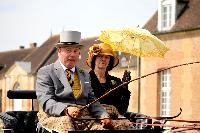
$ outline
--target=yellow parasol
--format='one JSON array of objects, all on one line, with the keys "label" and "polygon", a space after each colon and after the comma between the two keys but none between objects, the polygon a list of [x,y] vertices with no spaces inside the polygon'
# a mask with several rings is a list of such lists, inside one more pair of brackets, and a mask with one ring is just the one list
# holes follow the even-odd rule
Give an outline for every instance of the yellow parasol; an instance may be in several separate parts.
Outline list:
[{"label": "yellow parasol", "polygon": [[169,50],[162,41],[157,38],[157,37],[153,35],[147,30],[139,28],[126,28],[124,29],[110,29],[102,31],[102,33],[99,37],[99,40],[110,45],[113,49],[115,51],[119,51],[131,54],[136,56],[143,57],[151,57],[149,56],[158,57],[164,57],[164,54]]},{"label": "yellow parasol", "polygon": [[[141,77],[141,57],[164,57],[164,54],[169,50],[162,41],[157,38],[157,37],[153,35],[147,30],[139,28],[124,28],[122,29],[110,29],[102,31],[102,33],[99,37],[99,40],[105,43],[110,45],[113,49],[114,51],[118,51],[126,53],[140,57],[138,59],[138,77]],[[138,112],[140,112],[140,98],[141,82],[139,78],[138,83]]]}]

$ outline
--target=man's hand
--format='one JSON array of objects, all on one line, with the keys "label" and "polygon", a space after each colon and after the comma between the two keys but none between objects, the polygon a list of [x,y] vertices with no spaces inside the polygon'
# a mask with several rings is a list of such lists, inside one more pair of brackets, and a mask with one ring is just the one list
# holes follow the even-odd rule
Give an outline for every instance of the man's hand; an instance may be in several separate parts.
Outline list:
[{"label": "man's hand", "polygon": [[100,124],[101,122],[101,126],[102,124],[104,128],[109,129],[113,129],[114,127],[114,125],[113,125],[111,120],[107,118],[106,118],[102,120],[101,120]]},{"label": "man's hand", "polygon": [[76,118],[80,117],[81,115],[80,109],[76,107],[67,107],[64,111],[65,115],[67,115],[67,110],[68,112],[68,114],[73,117]]}]

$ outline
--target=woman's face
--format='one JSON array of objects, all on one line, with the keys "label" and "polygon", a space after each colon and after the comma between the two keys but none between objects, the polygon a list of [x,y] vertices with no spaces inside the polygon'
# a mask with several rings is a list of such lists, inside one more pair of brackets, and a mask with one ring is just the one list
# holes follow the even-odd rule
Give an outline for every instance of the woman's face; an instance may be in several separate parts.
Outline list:
[{"label": "woman's face", "polygon": [[95,62],[95,68],[102,69],[106,69],[109,64],[110,60],[110,56],[108,55],[97,55]]}]

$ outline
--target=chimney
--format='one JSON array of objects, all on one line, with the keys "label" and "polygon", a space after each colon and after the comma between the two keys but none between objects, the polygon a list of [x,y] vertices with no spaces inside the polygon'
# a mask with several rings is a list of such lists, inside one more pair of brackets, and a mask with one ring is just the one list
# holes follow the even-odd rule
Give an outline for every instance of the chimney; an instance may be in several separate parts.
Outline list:
[{"label": "chimney", "polygon": [[25,48],[22,44],[21,46],[20,44],[19,49],[24,49]]},{"label": "chimney", "polygon": [[35,42],[33,43],[31,43],[29,44],[30,48],[36,48],[37,47],[37,43]]}]

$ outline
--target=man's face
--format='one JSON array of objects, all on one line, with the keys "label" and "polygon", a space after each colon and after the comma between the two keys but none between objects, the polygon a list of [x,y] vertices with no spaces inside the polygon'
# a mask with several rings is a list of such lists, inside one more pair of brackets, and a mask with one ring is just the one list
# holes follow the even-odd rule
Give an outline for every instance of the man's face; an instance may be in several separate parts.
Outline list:
[{"label": "man's face", "polygon": [[80,53],[80,46],[68,46],[66,47],[62,47],[58,48],[58,54],[59,58],[62,63],[63,64],[69,69],[73,68],[75,65],[79,57]]}]

